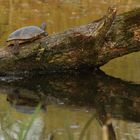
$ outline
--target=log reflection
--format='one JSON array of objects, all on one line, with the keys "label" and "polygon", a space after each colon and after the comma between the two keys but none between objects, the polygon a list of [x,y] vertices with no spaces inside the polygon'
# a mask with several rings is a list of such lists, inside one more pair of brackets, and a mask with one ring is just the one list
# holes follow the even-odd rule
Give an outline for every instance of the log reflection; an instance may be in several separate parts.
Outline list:
[{"label": "log reflection", "polygon": [[42,105],[42,108],[46,108],[48,104],[54,103],[58,103],[59,101],[63,101],[66,105],[70,105],[83,106],[88,107],[95,108],[97,112],[97,118],[102,126],[107,128],[109,135],[108,134],[109,140],[116,140],[116,138],[112,124],[112,119],[114,118],[123,120],[127,120],[136,122],[140,122],[140,112],[139,108],[140,102],[140,95],[139,93],[140,89],[140,85],[139,85],[108,76],[101,71],[94,73],[90,73],[67,75],[51,75],[22,79],[14,78],[16,79],[9,83],[9,79],[6,79],[0,83],[0,91],[6,92],[7,96],[7,101],[14,105],[14,107],[25,106],[30,106],[35,108],[41,101]]}]

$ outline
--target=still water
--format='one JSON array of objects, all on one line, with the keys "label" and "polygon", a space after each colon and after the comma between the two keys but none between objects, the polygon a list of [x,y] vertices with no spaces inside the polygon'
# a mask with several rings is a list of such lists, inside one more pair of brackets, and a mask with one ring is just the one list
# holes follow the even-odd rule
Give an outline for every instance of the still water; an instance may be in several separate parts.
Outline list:
[{"label": "still water", "polygon": [[[87,140],[106,140],[106,134],[110,135],[112,140],[140,140],[140,112],[139,108],[140,104],[140,85],[139,87],[140,81],[140,53],[138,52],[113,60],[101,68],[106,73],[100,72],[96,74],[72,75],[38,77],[25,79],[19,82],[17,78],[12,83],[0,83],[0,91],[1,95],[0,102],[1,103],[0,110],[1,127],[0,128],[0,140],[4,140],[5,132],[10,134],[11,138],[16,138],[19,131],[19,124],[29,119],[30,118],[35,106],[41,101],[43,102],[41,113],[36,118],[26,138],[30,140],[43,140],[53,138],[55,140],[76,140],[80,139]],[[47,22],[47,30],[49,34],[63,31],[69,28],[90,22],[103,16],[109,6],[115,4],[118,8],[118,14],[140,6],[140,0],[58,0],[0,0],[0,46],[3,47],[6,39],[9,34],[16,29],[28,25],[39,25],[43,22]],[[102,128],[106,123],[106,120],[111,119],[111,126],[109,126],[109,132]],[[9,122],[13,123],[8,127]],[[6,78],[0,78],[4,81]],[[10,80],[6,79],[9,82]]]}]

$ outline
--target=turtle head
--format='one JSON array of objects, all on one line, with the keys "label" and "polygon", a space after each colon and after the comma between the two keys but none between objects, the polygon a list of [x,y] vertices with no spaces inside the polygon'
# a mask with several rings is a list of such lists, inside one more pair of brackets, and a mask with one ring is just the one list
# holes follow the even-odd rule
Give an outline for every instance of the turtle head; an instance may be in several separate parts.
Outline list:
[{"label": "turtle head", "polygon": [[47,26],[46,22],[43,22],[40,27],[41,29],[45,31]]}]

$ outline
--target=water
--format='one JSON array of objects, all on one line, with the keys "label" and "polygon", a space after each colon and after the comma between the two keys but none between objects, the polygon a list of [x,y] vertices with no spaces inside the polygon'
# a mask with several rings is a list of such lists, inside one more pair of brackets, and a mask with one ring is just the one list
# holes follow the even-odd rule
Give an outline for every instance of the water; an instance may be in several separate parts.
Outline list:
[{"label": "water", "polygon": [[[55,140],[66,140],[73,136],[75,140],[82,139],[83,133],[84,135],[83,139],[87,140],[88,139],[105,140],[104,134],[108,134],[103,131],[101,124],[105,124],[107,120],[112,120],[112,125],[116,135],[116,140],[128,140],[126,139],[136,140],[140,139],[140,112],[139,108],[140,102],[140,97],[139,93],[140,89],[139,85],[140,83],[140,60],[139,62],[140,53],[138,52],[111,61],[101,68],[105,73],[101,72],[97,74],[83,74],[86,76],[80,75],[69,75],[57,76],[57,75],[42,77],[36,77],[33,79],[28,78],[19,82],[20,78],[6,78],[2,77],[3,81],[0,84],[0,90],[1,96],[0,100],[1,104],[0,109],[0,119],[7,118],[6,121],[10,118],[14,122],[12,130],[14,130],[14,136],[16,137],[15,131],[19,130],[18,122],[26,120],[30,117],[36,106],[40,101],[43,103],[41,112],[35,121],[34,125],[37,126],[31,129],[29,139],[41,139],[42,136],[49,137],[53,136]],[[98,1],[94,0],[29,0],[0,0],[0,46],[3,47],[6,39],[9,34],[16,29],[28,25],[40,25],[43,21],[47,22],[47,30],[49,34],[66,30],[68,28],[88,23],[103,16],[109,5],[116,4],[118,8],[118,14],[140,6],[140,0],[102,0]],[[112,140],[114,134],[110,126],[109,128],[109,134],[112,135]],[[85,131],[84,129],[90,120],[90,124]],[[0,130],[0,136],[3,136],[1,128]],[[111,77],[104,74],[106,73],[114,77]],[[126,80],[124,82],[120,79]],[[10,84],[9,84],[12,80],[14,81]],[[33,134],[34,131],[34,137],[32,138]]]}]

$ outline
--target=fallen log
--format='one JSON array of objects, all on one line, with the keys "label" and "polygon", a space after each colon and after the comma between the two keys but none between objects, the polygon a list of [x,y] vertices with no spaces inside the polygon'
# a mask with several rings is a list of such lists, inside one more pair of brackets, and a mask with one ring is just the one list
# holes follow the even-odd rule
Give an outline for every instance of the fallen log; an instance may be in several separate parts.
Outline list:
[{"label": "fallen log", "polygon": [[19,53],[15,55],[11,47],[4,47],[0,49],[0,74],[22,74],[30,72],[32,73],[35,72],[58,72],[56,73],[62,72],[75,71],[91,69],[98,68],[106,63],[112,59],[120,56],[140,50],[140,8],[116,16],[116,8],[109,8],[105,16],[98,20],[85,25],[79,26],[60,33],[53,34],[37,40],[20,45]]}]

